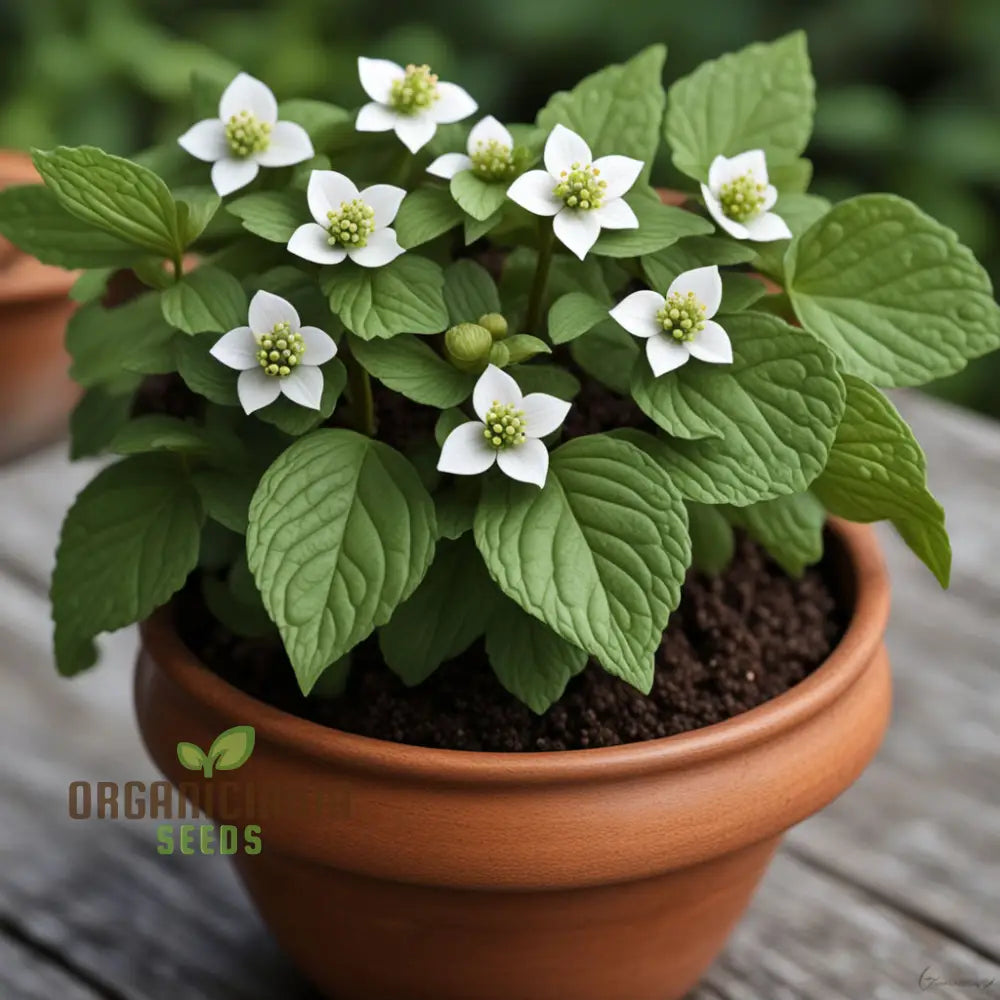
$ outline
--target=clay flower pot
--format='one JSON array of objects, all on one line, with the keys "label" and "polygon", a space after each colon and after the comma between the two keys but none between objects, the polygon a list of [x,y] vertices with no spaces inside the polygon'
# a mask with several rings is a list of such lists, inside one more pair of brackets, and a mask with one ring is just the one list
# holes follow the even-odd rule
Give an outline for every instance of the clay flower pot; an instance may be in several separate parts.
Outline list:
[{"label": "clay flower pot", "polygon": [[[0,354],[5,359],[0,371],[0,462],[56,438],[66,431],[68,416],[81,393],[68,377],[69,359],[64,347],[64,330],[75,305],[67,296],[76,276],[71,272],[41,264],[0,237]],[[0,188],[40,181],[28,156],[19,152],[0,151]]]},{"label": "clay flower pot", "polygon": [[856,779],[875,753],[888,721],[891,679],[883,639],[889,608],[889,584],[870,528],[834,523],[840,582],[852,614],[846,635],[825,663],[805,681],[772,701],[725,722],[671,738],[606,749],[512,755],[434,750],[389,743],[339,732],[293,717],[239,692],[200,665],[174,632],[168,608],[145,623],[135,689],[139,726],[155,762],[174,783],[195,780],[203,793],[210,783],[179,765],[176,746],[182,739],[206,748],[221,731],[240,724],[256,727],[256,748],[247,765],[225,777],[245,790],[280,789],[288,802],[323,798],[337,806],[323,813],[288,809],[261,823],[262,853],[235,857],[240,874],[277,939],[305,974],[336,1000],[547,1000],[668,1000],[684,996],[722,947],[786,830],[832,801]]}]

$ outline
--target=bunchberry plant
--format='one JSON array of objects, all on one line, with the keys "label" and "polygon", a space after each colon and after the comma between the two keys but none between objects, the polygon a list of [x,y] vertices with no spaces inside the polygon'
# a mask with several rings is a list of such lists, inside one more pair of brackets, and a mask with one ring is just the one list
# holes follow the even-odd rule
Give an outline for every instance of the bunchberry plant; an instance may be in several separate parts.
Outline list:
[{"label": "bunchberry plant", "polygon": [[[426,65],[359,60],[359,111],[312,100],[277,101],[262,81],[193,79],[196,124],[177,142],[126,160],[87,146],[34,153],[44,184],[0,194],[0,231],[45,262],[83,270],[72,294],[81,303],[66,333],[75,378],[87,391],[73,418],[72,454],[110,456],[66,516],[52,587],[57,665],[69,675],[94,663],[94,637],[144,618],[186,585],[234,633],[281,639],[302,689],[330,695],[347,678],[353,647],[375,635],[386,665],[412,685],[479,641],[502,684],[538,712],[546,709],[590,659],[645,691],[652,682],[653,658],[690,566],[719,573],[732,553],[734,526],[749,533],[791,574],[820,559],[827,514],[864,522],[888,519],[944,586],[951,563],[943,512],[926,487],[924,454],[882,388],[917,385],[955,372],[1000,344],[1000,316],[987,275],[953,233],[894,195],[865,195],[834,204],[808,193],[814,90],[804,38],[796,34],[711,61],[663,91],[664,48],[656,45],[553,96],[532,124],[500,123]],[[668,157],[693,190],[682,207],[664,205],[650,179]]]}]

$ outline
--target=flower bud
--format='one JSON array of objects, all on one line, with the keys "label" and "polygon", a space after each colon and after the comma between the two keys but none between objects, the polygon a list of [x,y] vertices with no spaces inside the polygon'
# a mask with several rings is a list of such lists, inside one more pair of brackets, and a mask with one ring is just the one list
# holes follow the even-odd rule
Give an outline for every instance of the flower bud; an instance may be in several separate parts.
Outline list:
[{"label": "flower bud", "polygon": [[507,336],[508,330],[508,324],[504,316],[498,313],[489,313],[479,317],[477,323],[489,331],[494,341],[500,340]]},{"label": "flower bud", "polygon": [[497,342],[493,344],[489,357],[489,362],[500,368],[506,367],[510,361],[510,353],[508,347],[503,342]]},{"label": "flower bud", "polygon": [[445,352],[450,362],[459,370],[472,373],[478,373],[484,370],[489,362],[493,339],[489,330],[480,325],[472,323],[463,323],[452,327],[445,333]]}]

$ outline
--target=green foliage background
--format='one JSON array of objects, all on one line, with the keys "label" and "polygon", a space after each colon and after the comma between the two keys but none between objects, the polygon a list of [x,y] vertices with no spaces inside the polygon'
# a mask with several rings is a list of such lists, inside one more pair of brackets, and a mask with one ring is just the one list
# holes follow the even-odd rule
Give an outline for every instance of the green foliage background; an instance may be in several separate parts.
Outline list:
[{"label": "green foliage background", "polygon": [[[677,78],[706,58],[801,27],[807,30],[820,93],[815,136],[808,153],[816,164],[815,192],[840,199],[864,189],[898,191],[956,230],[996,279],[1000,278],[1000,237],[996,223],[1000,192],[1000,15],[996,0],[812,0],[714,0],[707,4],[666,4],[637,0],[505,0],[501,3],[422,0],[419,4],[376,0],[15,0],[0,4],[0,147],[89,143],[123,154],[180,131],[190,123],[185,99],[192,68],[245,69],[265,79],[280,97],[323,96],[346,105],[362,102],[355,66],[357,53],[431,63],[444,77],[459,80],[488,110],[508,119],[529,119],[550,93],[609,62],[627,58],[654,39],[669,43],[670,78]],[[935,387],[939,393],[1000,415],[1000,396],[993,389],[1000,362],[980,363]],[[669,168],[661,163],[654,177],[669,184]]]}]

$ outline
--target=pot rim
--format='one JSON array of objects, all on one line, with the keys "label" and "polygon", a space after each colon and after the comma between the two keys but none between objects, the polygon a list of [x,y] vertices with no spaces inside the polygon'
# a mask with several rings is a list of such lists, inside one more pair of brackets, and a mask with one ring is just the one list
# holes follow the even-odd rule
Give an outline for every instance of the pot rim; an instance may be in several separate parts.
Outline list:
[{"label": "pot rim", "polygon": [[237,689],[204,666],[182,641],[172,623],[172,605],[163,606],[140,626],[143,643],[156,664],[182,691],[234,725],[253,724],[258,738],[300,754],[354,770],[464,784],[524,784],[605,780],[688,768],[738,753],[801,726],[839,699],[868,667],[882,641],[889,614],[890,598],[889,580],[873,528],[831,517],[828,524],[842,549],[852,576],[848,588],[853,604],[846,632],[828,658],[809,676],[779,696],[730,719],[681,734],[618,746],[564,751],[537,751],[512,753],[440,749],[401,744],[337,730],[285,712]]}]

